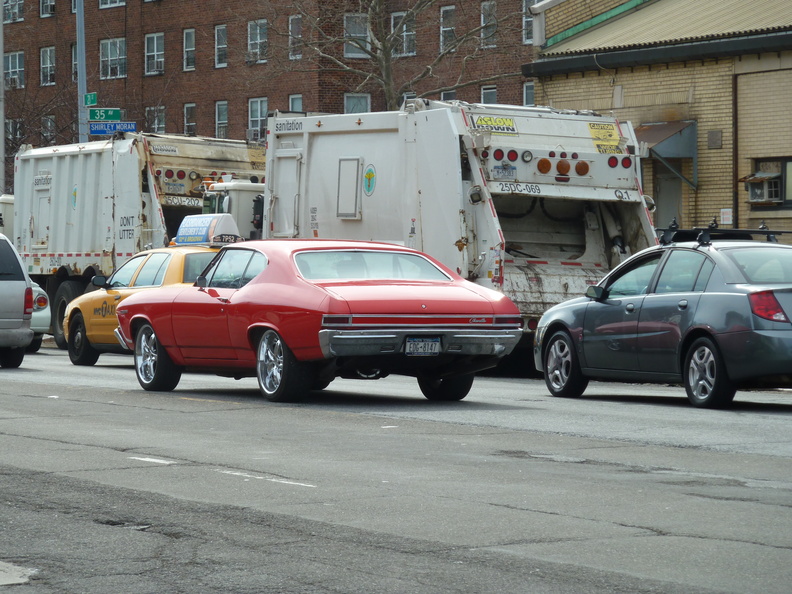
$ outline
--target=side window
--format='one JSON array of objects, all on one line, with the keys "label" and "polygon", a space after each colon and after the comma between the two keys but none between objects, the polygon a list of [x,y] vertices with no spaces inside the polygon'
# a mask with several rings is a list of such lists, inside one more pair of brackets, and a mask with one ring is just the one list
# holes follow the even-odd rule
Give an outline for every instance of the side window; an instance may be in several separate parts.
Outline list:
[{"label": "side window", "polygon": [[215,265],[207,284],[208,287],[219,288],[240,288],[243,275],[249,261],[253,253],[252,251],[244,249],[228,249],[223,252],[219,260]]},{"label": "side window", "polygon": [[267,264],[267,260],[265,256],[259,252],[254,252],[253,256],[250,261],[242,277],[242,281],[240,287],[244,286],[265,269]]},{"label": "side window", "polygon": [[609,293],[610,297],[630,296],[643,294],[647,292],[649,283],[662,255],[663,254],[659,253],[636,264],[622,274],[608,286]]},{"label": "side window", "polygon": [[207,252],[190,253],[185,256],[184,268],[183,271],[182,282],[187,283],[194,283],[196,279],[210,263],[216,254],[216,252],[207,251]]},{"label": "side window", "polygon": [[670,293],[689,292],[693,291],[698,276],[704,262],[707,259],[705,255],[699,252],[687,250],[675,250],[670,253],[660,274],[655,293]]},{"label": "side window", "polygon": [[157,286],[161,285],[165,273],[167,269],[167,265],[170,258],[170,254],[164,253],[154,253],[148,259],[141,268],[134,282],[134,287],[151,286]]},{"label": "side window", "polygon": [[131,259],[122,265],[111,277],[108,282],[111,287],[116,288],[129,286],[131,280],[137,270],[146,258],[146,255],[140,255]]},{"label": "side window", "polygon": [[706,288],[713,271],[714,267],[714,263],[709,259],[705,259],[704,264],[701,269],[698,275],[696,282],[694,286],[694,291],[703,292]]}]

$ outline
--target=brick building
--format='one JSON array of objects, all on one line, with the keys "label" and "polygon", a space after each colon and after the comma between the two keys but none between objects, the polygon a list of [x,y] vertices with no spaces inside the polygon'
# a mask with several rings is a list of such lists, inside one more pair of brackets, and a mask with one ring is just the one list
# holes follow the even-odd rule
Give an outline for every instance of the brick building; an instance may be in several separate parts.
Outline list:
[{"label": "brick building", "polygon": [[536,59],[522,68],[524,74],[535,79],[536,103],[560,108],[591,109],[632,121],[644,143],[644,190],[656,198],[655,224],[664,226],[675,216],[683,226],[705,225],[716,216],[722,225],[756,229],[763,220],[773,229],[792,230],[792,59],[792,3],[787,0],[697,0],[693,3],[688,0],[546,0],[534,6]]},{"label": "brick building", "polygon": [[[520,75],[520,66],[532,57],[532,15],[526,10],[535,0],[506,0],[471,2],[438,1],[414,14],[415,0],[383,0],[360,1],[301,0],[278,3],[261,0],[84,0],[86,91],[97,93],[99,107],[121,107],[124,121],[135,122],[138,130],[236,138],[255,138],[271,109],[332,113],[384,109],[403,96],[451,97],[473,102],[532,103],[532,86]],[[6,159],[10,160],[20,144],[61,144],[76,141],[78,132],[76,0],[4,0],[4,47]],[[382,72],[391,73],[392,84],[381,84]]]}]

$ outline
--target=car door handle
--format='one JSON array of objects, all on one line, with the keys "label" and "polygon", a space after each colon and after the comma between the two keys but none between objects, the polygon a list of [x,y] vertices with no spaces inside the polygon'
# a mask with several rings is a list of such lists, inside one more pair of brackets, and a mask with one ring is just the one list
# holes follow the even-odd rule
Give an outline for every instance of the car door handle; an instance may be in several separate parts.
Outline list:
[{"label": "car door handle", "polygon": [[115,295],[114,298],[115,300],[119,300],[121,299],[121,295]]},{"label": "car door handle", "polygon": [[630,303],[625,306],[625,310],[629,313],[633,313],[635,311],[635,307],[633,303]]},{"label": "car door handle", "polygon": [[679,309],[686,309],[688,305],[688,301],[686,300],[680,300],[678,304]]},{"label": "car door handle", "polygon": [[227,298],[221,297],[217,297],[218,301],[219,301],[222,303],[229,303],[229,299]]}]

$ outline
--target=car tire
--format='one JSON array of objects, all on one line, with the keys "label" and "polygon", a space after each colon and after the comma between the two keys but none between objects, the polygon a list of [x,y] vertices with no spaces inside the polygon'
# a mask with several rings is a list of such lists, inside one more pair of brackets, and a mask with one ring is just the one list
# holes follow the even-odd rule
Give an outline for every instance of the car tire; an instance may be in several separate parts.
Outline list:
[{"label": "car tire", "polygon": [[543,367],[546,386],[553,396],[572,398],[580,397],[588,385],[589,379],[582,374],[572,339],[568,333],[562,330],[553,334],[549,340],[544,350],[544,363]]},{"label": "car tire", "polygon": [[51,308],[52,320],[52,328],[54,341],[58,348],[66,351],[67,345],[63,330],[63,325],[66,307],[72,300],[81,295],[84,291],[83,285],[77,281],[65,281],[57,288]]},{"label": "car tire", "polygon": [[417,377],[419,387],[424,396],[429,400],[436,401],[459,401],[465,398],[472,387],[475,376],[474,374],[465,374],[440,378],[429,378]]},{"label": "car tire", "polygon": [[697,339],[692,343],[685,356],[684,377],[684,384],[688,399],[693,406],[701,408],[718,408],[728,406],[733,400],[736,390],[735,386],[728,377],[723,359],[716,344],[709,338],[703,337]]},{"label": "car tire", "polygon": [[43,340],[43,335],[35,335],[32,342],[24,350],[28,353],[35,353],[39,351],[41,347]]},{"label": "car tire", "polygon": [[140,385],[147,391],[172,391],[179,383],[182,372],[182,368],[174,364],[157,337],[151,325],[145,324],[136,335],[134,357],[136,375]]},{"label": "car tire", "polygon": [[87,337],[84,319],[81,313],[77,312],[72,316],[69,326],[69,334],[67,348],[68,354],[71,361],[74,365],[87,366],[91,366],[95,364],[99,357],[100,353],[92,346]]},{"label": "car tire", "polygon": [[298,361],[278,333],[273,330],[266,330],[260,339],[257,351],[257,360],[256,373],[259,387],[262,394],[266,399],[272,402],[293,402],[312,389],[316,379],[308,366]]},{"label": "car tire", "polygon": [[21,347],[8,347],[6,348],[0,348],[0,367],[5,368],[18,368],[23,363],[25,352],[25,348]]}]

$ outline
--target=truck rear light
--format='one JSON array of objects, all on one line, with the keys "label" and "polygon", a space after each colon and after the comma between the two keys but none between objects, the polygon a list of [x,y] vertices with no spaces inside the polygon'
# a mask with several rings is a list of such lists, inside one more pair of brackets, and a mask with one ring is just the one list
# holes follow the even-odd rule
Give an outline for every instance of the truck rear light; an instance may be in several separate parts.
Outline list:
[{"label": "truck rear light", "polygon": [[629,168],[631,167],[633,162],[631,157],[624,157],[621,162],[623,167],[625,168]]},{"label": "truck rear light", "polygon": [[165,177],[169,179],[174,177],[174,171],[170,169],[169,169],[165,171]]},{"label": "truck rear light", "polygon": [[617,166],[619,162],[618,158],[614,156],[612,156],[608,158],[608,163],[609,167],[613,168],[617,167]]},{"label": "truck rear light", "polygon": [[156,169],[154,173],[154,174],[158,177],[162,176],[162,170],[160,169]]},{"label": "truck rear light", "polygon": [[507,155],[508,160],[512,162],[513,162],[517,161],[518,157],[518,152],[515,150],[510,150]]},{"label": "truck rear light", "polygon": [[179,170],[176,175],[176,177],[180,180],[181,180],[185,179],[186,175],[185,171],[181,170]]},{"label": "truck rear light", "polygon": [[575,165],[575,172],[580,176],[586,176],[589,172],[589,166],[588,162],[582,161],[578,161]]},{"label": "truck rear light", "polygon": [[772,291],[762,291],[760,292],[752,293],[748,295],[749,300],[753,314],[761,318],[776,322],[790,322],[783,309]]},{"label": "truck rear light", "polygon": [[571,156],[571,157],[573,160],[577,160],[579,157],[578,153],[573,152]]},{"label": "truck rear light", "polygon": [[527,163],[531,161],[533,158],[531,151],[525,150],[527,151],[523,151],[521,158],[522,157],[523,162]]},{"label": "truck rear light", "polygon": [[549,157],[551,158],[555,158],[556,156],[556,155],[555,151],[550,151],[548,154]]},{"label": "truck rear light", "polygon": [[33,314],[34,303],[33,296],[33,291],[31,287],[27,287],[25,291],[24,300],[24,314]]},{"label": "truck rear light", "polygon": [[501,149],[495,149],[494,153],[493,151],[493,156],[496,161],[502,161],[504,157],[504,151]]},{"label": "truck rear light", "polygon": [[549,159],[545,158],[541,158],[537,163],[537,169],[541,174],[546,174],[552,169],[552,164]]},{"label": "truck rear light", "polygon": [[556,165],[556,169],[558,173],[564,176],[568,175],[572,166],[568,160],[562,158]]},{"label": "truck rear light", "polygon": [[481,154],[482,158],[486,159],[487,158],[489,157],[489,151],[485,150],[483,150]]}]

